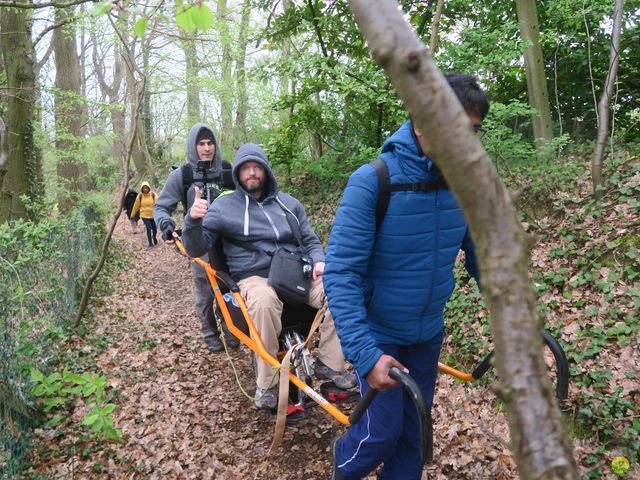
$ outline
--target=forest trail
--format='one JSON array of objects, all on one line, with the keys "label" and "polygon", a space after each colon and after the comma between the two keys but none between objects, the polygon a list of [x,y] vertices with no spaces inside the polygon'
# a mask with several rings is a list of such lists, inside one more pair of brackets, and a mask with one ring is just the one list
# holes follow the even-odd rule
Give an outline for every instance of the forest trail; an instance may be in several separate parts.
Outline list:
[{"label": "forest trail", "polygon": [[[269,453],[275,419],[255,409],[252,401],[241,392],[230,362],[234,364],[240,384],[251,395],[254,390],[253,376],[248,348],[243,347],[230,353],[209,353],[200,337],[199,325],[194,314],[193,291],[189,261],[173,248],[165,245],[147,249],[145,234],[132,235],[122,218],[114,234],[137,267],[119,272],[109,295],[100,298],[95,317],[89,320],[107,342],[95,361],[118,393],[114,401],[119,406],[114,413],[117,427],[122,429],[124,440],[86,455],[60,455],[55,461],[33,466],[32,470],[52,479],[86,478],[125,479],[263,479],[276,480],[329,478],[331,469],[329,442],[344,427],[318,407],[308,409],[305,421],[287,427],[281,448],[276,453]],[[429,465],[423,478],[436,479],[516,479],[515,467],[507,446],[508,430],[503,414],[495,408],[496,398],[489,388],[470,388],[443,374],[438,379],[434,413],[435,462]],[[72,439],[47,438],[47,431],[38,430],[39,441],[62,453]],[[84,413],[83,405],[78,405],[73,415],[79,424]]]}]

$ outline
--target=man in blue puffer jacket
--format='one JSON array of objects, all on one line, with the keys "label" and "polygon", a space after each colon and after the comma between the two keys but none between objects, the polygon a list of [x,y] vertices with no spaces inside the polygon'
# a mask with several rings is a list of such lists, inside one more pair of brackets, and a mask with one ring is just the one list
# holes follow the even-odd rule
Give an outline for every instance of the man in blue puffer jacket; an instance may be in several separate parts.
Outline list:
[{"label": "man in blue puffer jacket", "polygon": [[[364,165],[351,175],[330,235],[324,275],[324,286],[345,356],[355,367],[361,394],[371,387],[380,391],[362,419],[331,444],[334,461],[333,479],[361,479],[384,462],[379,478],[394,480],[421,479],[420,438],[416,410],[397,382],[388,376],[389,369],[394,366],[408,372],[419,384],[430,409],[432,405],[444,324],[443,310],[454,288],[453,268],[460,248],[465,252],[465,265],[470,274],[478,281],[474,248],[464,216],[451,191],[447,187],[429,191],[392,191],[386,214],[380,226],[376,228],[376,206],[378,198],[378,177],[371,165]],[[435,164],[422,151],[427,151],[425,139],[408,121],[384,143],[380,157],[387,165],[391,184],[443,181]],[[487,97],[471,75],[449,74],[446,78],[465,110],[475,130],[479,130],[489,108]]]}]

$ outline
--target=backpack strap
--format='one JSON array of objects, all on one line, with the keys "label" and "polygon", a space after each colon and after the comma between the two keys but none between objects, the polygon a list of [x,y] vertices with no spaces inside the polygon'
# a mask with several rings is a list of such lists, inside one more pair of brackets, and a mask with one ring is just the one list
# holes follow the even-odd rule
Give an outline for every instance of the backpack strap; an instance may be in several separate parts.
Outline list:
[{"label": "backpack strap", "polygon": [[190,164],[188,163],[181,166],[182,184],[183,185],[182,194],[182,200],[183,210],[185,213],[188,212],[187,203],[187,193],[189,188],[193,182],[193,170]]},{"label": "backpack strap", "polygon": [[379,156],[377,159],[369,163],[374,169],[377,175],[378,181],[378,194],[376,206],[376,231],[378,230],[383,220],[387,210],[390,198],[390,192],[388,188],[390,185],[390,179],[387,165]]},{"label": "backpack strap", "polygon": [[390,199],[390,193],[400,191],[432,191],[442,189],[448,189],[449,187],[444,179],[435,181],[427,182],[406,183],[398,184],[391,184],[387,164],[379,157],[370,163],[377,175],[378,181],[378,196],[376,206],[376,231],[378,230],[386,214]]},{"label": "backpack strap", "polygon": [[182,183],[183,187],[182,192],[182,199],[183,211],[187,213],[187,193],[190,187],[195,181],[207,183],[215,184],[223,189],[232,190],[236,188],[232,176],[232,166],[228,161],[222,160],[222,169],[220,173],[210,177],[205,176],[203,179],[194,180],[193,173],[193,167],[188,163],[181,165]]}]

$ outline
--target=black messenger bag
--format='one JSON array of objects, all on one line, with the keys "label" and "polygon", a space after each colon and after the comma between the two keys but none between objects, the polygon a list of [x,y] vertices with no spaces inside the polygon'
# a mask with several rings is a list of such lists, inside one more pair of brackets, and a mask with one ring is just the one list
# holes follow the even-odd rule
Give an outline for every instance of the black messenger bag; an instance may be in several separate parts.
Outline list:
[{"label": "black messenger bag", "polygon": [[277,292],[280,299],[285,303],[293,305],[299,305],[307,303],[311,282],[311,277],[313,269],[310,257],[281,247],[277,249],[273,255],[268,278],[268,284]]}]

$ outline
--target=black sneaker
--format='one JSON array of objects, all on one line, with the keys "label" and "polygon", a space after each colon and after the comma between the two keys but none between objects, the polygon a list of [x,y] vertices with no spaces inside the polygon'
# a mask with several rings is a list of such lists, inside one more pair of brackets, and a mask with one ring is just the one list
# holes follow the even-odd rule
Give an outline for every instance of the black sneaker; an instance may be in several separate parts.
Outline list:
[{"label": "black sneaker", "polygon": [[236,337],[229,333],[229,334],[225,336],[225,340],[228,347],[232,349],[236,349],[239,348],[240,344],[239,340]]},{"label": "black sneaker", "polygon": [[238,339],[227,329],[226,325],[222,324],[222,333],[224,336],[225,342],[228,348],[235,349],[239,347],[240,343]]},{"label": "black sneaker", "polygon": [[204,340],[210,352],[220,352],[224,350],[224,346],[222,342],[218,336],[211,336],[204,339]]},{"label": "black sneaker", "polygon": [[332,457],[332,471],[331,480],[342,480],[345,478],[341,474],[337,466],[337,462],[336,455],[338,445],[342,437],[339,433],[332,440],[330,445],[330,449]]}]

